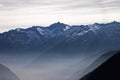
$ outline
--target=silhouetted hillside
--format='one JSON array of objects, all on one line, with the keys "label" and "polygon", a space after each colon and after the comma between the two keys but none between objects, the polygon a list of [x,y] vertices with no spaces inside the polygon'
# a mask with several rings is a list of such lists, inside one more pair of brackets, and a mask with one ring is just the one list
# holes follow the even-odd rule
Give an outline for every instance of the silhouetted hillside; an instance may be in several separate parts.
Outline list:
[{"label": "silhouetted hillside", "polygon": [[120,64],[119,66],[120,58],[120,52],[117,53],[105,62],[96,69],[82,78],[79,80],[120,80]]},{"label": "silhouetted hillside", "polygon": [[0,64],[0,80],[19,80],[17,76],[9,69],[6,67]]}]

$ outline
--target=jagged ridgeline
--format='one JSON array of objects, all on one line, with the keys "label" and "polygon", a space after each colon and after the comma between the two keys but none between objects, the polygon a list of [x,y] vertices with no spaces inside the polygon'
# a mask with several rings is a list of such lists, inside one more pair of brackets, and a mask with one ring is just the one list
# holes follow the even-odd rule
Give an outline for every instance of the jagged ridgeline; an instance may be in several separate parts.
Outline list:
[{"label": "jagged ridgeline", "polygon": [[57,22],[59,23],[55,23],[47,27],[35,26],[25,29],[18,28],[14,30],[9,30],[11,31],[5,32],[0,34],[0,52],[7,52],[5,51],[12,52],[26,52],[24,51],[32,52],[30,51],[37,52],[54,52],[69,53],[82,52],[89,51],[87,52],[94,51],[95,51],[107,49],[116,49],[120,48],[120,23],[115,21],[114,22],[103,24],[96,23],[91,25],[75,25],[71,26],[63,23]]}]

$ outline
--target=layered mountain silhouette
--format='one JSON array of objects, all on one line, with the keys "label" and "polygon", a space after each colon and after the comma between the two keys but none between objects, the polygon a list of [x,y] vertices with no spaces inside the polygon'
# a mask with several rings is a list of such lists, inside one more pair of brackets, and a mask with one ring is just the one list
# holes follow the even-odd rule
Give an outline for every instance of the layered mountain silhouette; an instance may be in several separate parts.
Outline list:
[{"label": "layered mountain silhouette", "polygon": [[19,80],[19,78],[9,69],[1,64],[0,65],[0,80]]},{"label": "layered mountain silhouette", "polygon": [[[119,66],[120,58],[120,52],[118,52],[109,59],[102,64],[97,68],[83,77],[84,78],[78,79],[81,80],[119,80],[120,78],[120,73],[119,75],[120,71],[120,64]],[[115,53],[114,51],[113,53]]]},{"label": "layered mountain silhouette", "polygon": [[[73,76],[70,78],[70,80],[77,80],[85,75],[93,71],[93,70],[100,66],[103,63],[108,60],[109,58],[112,57],[114,54],[116,54],[116,52],[119,52],[117,50],[114,50],[114,51],[102,51],[103,52],[97,53],[96,55],[94,55],[95,57],[97,57],[96,59],[93,60],[93,62],[90,63],[89,61],[90,61],[90,58],[93,58],[93,56],[92,56],[84,60],[83,62],[85,62],[85,60],[87,60],[88,59],[88,61],[87,62],[89,62],[90,64],[88,65],[88,67],[85,68],[76,72],[76,73],[73,74]],[[99,55],[98,57],[96,55]],[[92,53],[90,53],[92,55]],[[100,55],[99,54],[100,54]]]},{"label": "layered mountain silhouette", "polygon": [[103,24],[96,23],[91,25],[75,25],[71,26],[63,23],[58,22],[51,25],[47,27],[35,26],[25,29],[18,28],[14,30],[9,30],[11,31],[5,32],[0,34],[0,52],[10,52],[10,51],[14,52],[31,51],[36,52],[34,51],[43,52],[47,51],[50,52],[54,52],[69,53],[73,53],[83,51],[89,51],[87,52],[94,51],[103,50],[107,48],[111,49],[115,49],[120,48],[120,43],[119,45],[120,39],[120,23],[115,21],[114,22]]}]

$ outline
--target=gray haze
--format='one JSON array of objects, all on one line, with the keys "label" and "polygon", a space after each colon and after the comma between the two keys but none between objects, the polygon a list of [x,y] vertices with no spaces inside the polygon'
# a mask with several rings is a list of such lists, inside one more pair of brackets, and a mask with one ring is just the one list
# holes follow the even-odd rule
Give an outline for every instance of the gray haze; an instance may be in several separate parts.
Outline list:
[{"label": "gray haze", "polygon": [[95,60],[101,55],[103,54],[101,53],[102,54],[98,54],[98,52],[96,53],[88,53],[90,54],[86,53],[76,54],[75,52],[75,54],[71,56],[70,54],[68,55],[63,55],[60,57],[54,57],[55,55],[54,53],[53,56],[47,57],[47,55],[44,55],[44,57],[42,59],[38,57],[40,55],[35,53],[33,54],[16,54],[18,53],[11,55],[13,54],[8,55],[10,54],[0,54],[0,63],[6,66],[12,70],[21,80],[71,80],[71,79],[76,80],[76,78],[79,79],[79,77],[78,76],[73,79],[75,77],[71,77],[77,72],[80,71],[81,74],[83,70],[84,71],[85,67],[86,68]]}]

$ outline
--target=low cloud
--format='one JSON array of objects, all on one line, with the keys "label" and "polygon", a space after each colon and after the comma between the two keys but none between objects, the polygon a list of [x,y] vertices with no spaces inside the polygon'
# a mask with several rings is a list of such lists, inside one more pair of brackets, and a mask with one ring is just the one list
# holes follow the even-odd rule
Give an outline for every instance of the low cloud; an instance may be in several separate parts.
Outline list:
[{"label": "low cloud", "polygon": [[[118,0],[0,0],[0,19],[1,23],[0,28],[1,29],[0,31],[3,31],[3,28],[7,30],[13,28],[17,27],[21,25],[24,26],[29,25],[43,24],[47,25],[57,21],[59,21],[70,24],[75,24],[88,23],[86,24],[93,22],[98,22],[103,21],[101,22],[107,21],[107,22],[115,20],[120,21],[119,16],[120,18],[120,5],[120,1]],[[9,26],[16,26],[14,27],[7,27]],[[80,19],[81,20],[76,20],[76,19]]]},{"label": "low cloud", "polygon": [[[108,9],[115,8],[119,8],[120,2],[119,0],[83,0],[85,1],[77,0],[73,1],[75,0],[11,0],[13,1],[7,0],[1,0],[0,3],[0,10],[6,10],[15,9],[27,7],[37,6],[41,7],[39,6],[45,6],[49,8],[49,5],[53,6],[55,6],[51,8],[59,9],[60,8],[64,10],[65,9],[69,9],[67,10],[72,9],[89,8],[104,8]],[[57,4],[57,8],[56,6]]]}]

